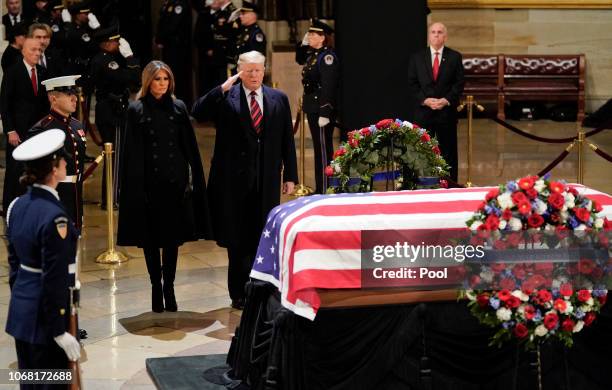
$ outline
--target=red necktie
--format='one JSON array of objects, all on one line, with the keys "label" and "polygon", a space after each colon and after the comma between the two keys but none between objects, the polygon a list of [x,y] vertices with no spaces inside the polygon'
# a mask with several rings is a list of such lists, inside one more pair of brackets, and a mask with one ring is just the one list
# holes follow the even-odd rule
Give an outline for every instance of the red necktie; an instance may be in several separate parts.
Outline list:
[{"label": "red necktie", "polygon": [[31,79],[34,95],[37,96],[37,92],[38,86],[35,67],[32,67],[31,70]]},{"label": "red necktie", "polygon": [[437,81],[437,79],[439,71],[439,65],[440,67],[439,60],[439,53],[437,52],[434,53],[433,71],[433,80],[436,81]]},{"label": "red necktie", "polygon": [[258,135],[261,131],[262,117],[262,113],[259,105],[256,99],[257,94],[254,90],[250,94],[251,98],[250,107],[252,123],[253,127]]}]

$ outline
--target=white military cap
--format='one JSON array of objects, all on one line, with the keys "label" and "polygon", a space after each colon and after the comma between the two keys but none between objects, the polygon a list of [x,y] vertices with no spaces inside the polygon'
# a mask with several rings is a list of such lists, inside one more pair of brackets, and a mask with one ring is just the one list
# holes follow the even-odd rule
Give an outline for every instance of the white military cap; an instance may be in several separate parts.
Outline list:
[{"label": "white military cap", "polygon": [[32,161],[47,157],[53,157],[57,155],[64,155],[63,149],[65,138],[65,131],[58,129],[49,129],[26,140],[15,148],[12,154],[13,158],[17,161]]},{"label": "white military cap", "polygon": [[45,86],[47,91],[71,92],[75,92],[76,79],[80,79],[81,75],[71,75],[65,76],[57,77],[45,80],[40,83]]}]

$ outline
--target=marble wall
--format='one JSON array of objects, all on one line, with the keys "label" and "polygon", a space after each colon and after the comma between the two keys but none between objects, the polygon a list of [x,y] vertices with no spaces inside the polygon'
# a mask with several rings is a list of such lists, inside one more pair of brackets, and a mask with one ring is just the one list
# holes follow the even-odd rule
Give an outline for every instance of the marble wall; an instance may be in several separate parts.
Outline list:
[{"label": "marble wall", "polygon": [[513,9],[509,10],[487,9],[433,9],[429,21],[441,21],[447,25],[449,32],[448,45],[463,52],[480,53],[535,54],[562,54],[585,53],[587,62],[586,77],[586,106],[588,113],[596,109],[612,97],[612,9],[591,10],[561,9]]}]

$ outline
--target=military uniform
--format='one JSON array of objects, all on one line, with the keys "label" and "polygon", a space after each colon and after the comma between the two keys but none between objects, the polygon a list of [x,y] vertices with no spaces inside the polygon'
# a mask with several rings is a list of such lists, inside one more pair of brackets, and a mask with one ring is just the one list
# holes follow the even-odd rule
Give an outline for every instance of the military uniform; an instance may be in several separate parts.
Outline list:
[{"label": "military uniform", "polygon": [[265,35],[259,26],[256,23],[252,25],[240,27],[239,31],[236,37],[235,46],[235,51],[234,64],[236,64],[240,55],[253,50],[258,51],[264,55],[266,55],[266,39]]},{"label": "military uniform", "polygon": [[67,165],[66,166],[67,177],[65,181],[58,184],[57,189],[61,200],[70,218],[74,223],[77,229],[81,230],[83,214],[83,184],[81,177],[84,171],[85,167],[86,138],[83,126],[80,122],[71,116],[66,117],[52,110],[48,115],[35,124],[28,132],[28,138],[47,130],[52,129],[61,129],[66,133],[66,137],[64,145],[65,150],[71,154],[71,157],[66,158]]}]

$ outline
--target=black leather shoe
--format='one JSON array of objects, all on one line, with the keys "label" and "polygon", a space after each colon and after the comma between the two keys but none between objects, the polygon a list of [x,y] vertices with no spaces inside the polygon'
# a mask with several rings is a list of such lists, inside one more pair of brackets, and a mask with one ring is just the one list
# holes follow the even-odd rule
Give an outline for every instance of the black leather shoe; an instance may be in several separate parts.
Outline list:
[{"label": "black leather shoe", "polygon": [[84,329],[78,329],[78,333],[80,341],[81,340],[86,339],[88,338],[88,334],[86,330]]},{"label": "black leather shoe", "polygon": [[233,299],[231,303],[231,307],[238,310],[243,310],[245,305],[245,301],[244,298],[240,298],[238,299]]},{"label": "black leather shoe", "polygon": [[153,286],[152,289],[152,311],[158,313],[164,312],[164,308],[163,295],[161,284],[160,286]]}]

